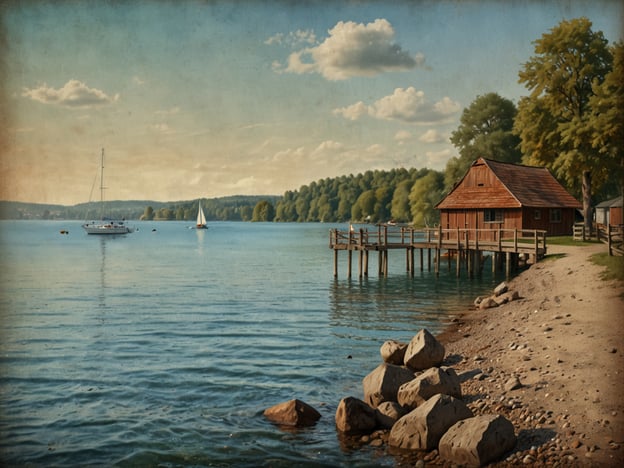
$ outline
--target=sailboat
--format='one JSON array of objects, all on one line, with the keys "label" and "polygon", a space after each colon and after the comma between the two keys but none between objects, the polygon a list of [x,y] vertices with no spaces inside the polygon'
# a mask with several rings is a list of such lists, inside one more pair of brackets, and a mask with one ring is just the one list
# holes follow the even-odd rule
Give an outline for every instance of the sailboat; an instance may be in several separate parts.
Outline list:
[{"label": "sailboat", "polygon": [[196,229],[209,229],[206,225],[206,219],[203,211],[201,205],[201,201],[199,202],[199,206],[196,224]]},{"label": "sailboat", "polygon": [[[133,230],[125,224],[125,220],[117,220],[106,218],[102,216],[100,220],[96,221],[86,222],[82,225],[83,229],[89,234],[108,235],[115,235],[131,233]],[[101,158],[100,187],[100,205],[101,215],[103,215],[104,201],[104,149],[102,149]]]}]

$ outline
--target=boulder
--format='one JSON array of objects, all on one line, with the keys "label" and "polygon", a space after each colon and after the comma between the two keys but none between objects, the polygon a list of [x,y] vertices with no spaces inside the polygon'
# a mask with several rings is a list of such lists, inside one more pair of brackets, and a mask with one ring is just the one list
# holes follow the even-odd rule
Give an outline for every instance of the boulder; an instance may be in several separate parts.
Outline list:
[{"label": "boulder", "polygon": [[508,290],[508,284],[505,282],[501,282],[494,290],[494,294],[495,296],[499,296],[502,294],[507,292]]},{"label": "boulder", "polygon": [[423,370],[433,367],[439,366],[443,361],[445,354],[445,348],[428,330],[423,329],[411,340],[406,350],[404,360],[404,364],[411,369],[416,371]]},{"label": "boulder", "polygon": [[458,398],[462,397],[460,380],[459,377],[453,368],[447,367],[438,368],[434,367],[424,372],[411,381],[404,384],[400,387],[397,396],[398,403],[404,407],[412,409],[421,405],[430,398],[437,394],[445,394]]},{"label": "boulder", "polygon": [[511,302],[520,298],[518,291],[514,290],[510,290],[502,294],[494,299],[500,304],[503,303]]},{"label": "boulder", "polygon": [[403,343],[393,340],[389,340],[384,343],[380,349],[380,353],[383,361],[391,364],[398,365],[402,365],[407,347],[407,344]]},{"label": "boulder", "polygon": [[500,458],[515,447],[516,441],[513,424],[502,415],[483,415],[459,421],[444,434],[439,443],[439,451],[440,457],[455,464],[471,466],[483,466]]},{"label": "boulder", "polygon": [[321,416],[319,412],[311,406],[298,399],[294,399],[289,401],[278,404],[265,410],[264,413],[265,417],[275,423],[282,425],[301,427],[314,425]]},{"label": "boulder", "polygon": [[497,307],[498,305],[494,298],[490,297],[486,297],[488,298],[485,298],[480,302],[479,307],[480,310],[484,310],[490,308]]},{"label": "boulder", "polygon": [[335,417],[336,427],[339,431],[348,435],[359,434],[368,434],[374,431],[377,426],[376,415],[376,411],[363,401],[353,397],[346,397],[341,400],[336,411]]},{"label": "boulder", "polygon": [[377,407],[376,411],[376,415],[378,426],[384,429],[390,429],[396,422],[399,419],[406,414],[407,411],[399,404],[400,403],[387,401],[382,403]]},{"label": "boulder", "polygon": [[363,379],[364,401],[373,408],[377,408],[379,404],[385,401],[397,401],[397,393],[400,386],[405,383],[411,380],[415,377],[414,373],[405,367],[390,364],[386,363],[382,363]]},{"label": "boulder", "polygon": [[505,391],[512,391],[521,388],[523,386],[520,380],[517,375],[513,375],[505,382],[504,387]]},{"label": "boulder", "polygon": [[398,420],[391,429],[388,441],[390,446],[406,449],[430,451],[437,447],[441,438],[449,428],[459,421],[473,416],[472,411],[460,400],[447,395],[436,395],[428,400],[423,404]]}]

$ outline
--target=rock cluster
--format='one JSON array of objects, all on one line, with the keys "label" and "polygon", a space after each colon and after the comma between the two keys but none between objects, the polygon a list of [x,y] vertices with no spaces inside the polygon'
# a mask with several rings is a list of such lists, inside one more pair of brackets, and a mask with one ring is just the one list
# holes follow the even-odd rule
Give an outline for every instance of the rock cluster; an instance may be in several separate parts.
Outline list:
[{"label": "rock cluster", "polygon": [[477,297],[474,302],[475,307],[482,310],[490,308],[497,307],[520,298],[519,293],[514,290],[510,290],[507,282],[503,282],[494,289],[493,295],[486,297]]},{"label": "rock cluster", "polygon": [[[337,430],[347,435],[358,435],[385,441],[390,448],[433,453],[441,460],[460,464],[481,466],[501,457],[516,445],[516,437],[513,424],[502,415],[474,416],[473,412],[462,399],[460,378],[453,368],[442,366],[445,356],[444,346],[427,330],[422,330],[407,344],[391,341],[384,342],[379,352],[385,361],[363,379],[364,401],[351,396],[341,400],[335,415]],[[383,435],[378,432],[386,430],[390,432]]]}]

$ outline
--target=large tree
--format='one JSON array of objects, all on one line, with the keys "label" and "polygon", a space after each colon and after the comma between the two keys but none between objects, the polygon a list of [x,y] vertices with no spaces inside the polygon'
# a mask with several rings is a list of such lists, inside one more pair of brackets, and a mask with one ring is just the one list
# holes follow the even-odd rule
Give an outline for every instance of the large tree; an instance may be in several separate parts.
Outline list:
[{"label": "large tree", "polygon": [[[611,162],[605,169],[610,176],[612,184],[620,195],[624,193],[624,55],[624,43],[620,42],[614,45],[612,49],[613,59],[612,69],[606,76],[602,83],[597,83],[593,88],[594,94],[590,99],[590,105],[594,115],[589,129],[592,137],[592,145],[606,162]],[[614,196],[610,192],[607,196]]]},{"label": "large tree", "polygon": [[514,129],[521,139],[521,148],[524,154],[524,161],[529,164],[544,165],[552,170],[557,178],[565,182],[574,193],[582,193],[585,226],[590,229],[592,225],[591,206],[592,182],[596,188],[606,182],[608,169],[613,164],[611,156],[595,150],[591,129],[595,116],[591,108],[591,98],[594,94],[594,88],[603,83],[612,66],[612,56],[602,32],[594,32],[590,21],[585,17],[562,22],[534,42],[536,55],[526,62],[519,74],[519,82],[524,84],[530,91],[530,95],[520,100]]},{"label": "large tree", "polygon": [[474,161],[480,157],[505,162],[520,162],[522,156],[519,147],[520,139],[513,132],[514,121],[517,111],[516,107],[512,101],[502,97],[495,93],[489,93],[478,97],[463,111],[460,121],[460,125],[456,131],[452,132],[450,140],[459,151],[460,157],[451,159],[447,165],[445,172],[445,183],[448,189],[464,175]]}]

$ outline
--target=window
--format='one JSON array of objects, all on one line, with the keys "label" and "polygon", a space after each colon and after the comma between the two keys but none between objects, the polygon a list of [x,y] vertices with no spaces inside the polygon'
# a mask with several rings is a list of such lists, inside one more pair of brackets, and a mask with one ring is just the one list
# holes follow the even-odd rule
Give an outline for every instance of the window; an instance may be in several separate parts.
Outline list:
[{"label": "window", "polygon": [[558,209],[550,209],[550,222],[553,223],[560,223],[562,220],[562,216],[561,209],[556,208]]},{"label": "window", "polygon": [[540,209],[535,209],[533,213],[533,219],[536,220],[541,220],[541,215],[542,213]]},{"label": "window", "polygon": [[502,223],[504,218],[503,215],[503,210],[495,209],[486,209],[488,210],[484,210],[484,222],[489,223],[487,222],[494,223]]}]

